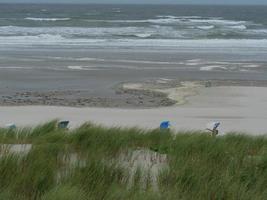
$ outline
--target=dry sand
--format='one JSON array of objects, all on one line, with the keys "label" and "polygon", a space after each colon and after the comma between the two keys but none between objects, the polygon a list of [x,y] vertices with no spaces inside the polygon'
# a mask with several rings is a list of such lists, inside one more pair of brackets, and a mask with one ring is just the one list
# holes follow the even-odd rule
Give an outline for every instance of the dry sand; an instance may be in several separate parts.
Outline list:
[{"label": "dry sand", "polygon": [[[168,79],[159,79],[155,81],[150,81],[142,83],[123,83],[122,88],[126,91],[144,91],[143,93],[145,93],[145,91],[150,91],[154,92],[156,94],[161,94],[166,97],[165,98],[169,99],[170,104],[168,105],[181,105],[186,103],[187,99],[187,97],[193,96],[198,94],[199,89],[204,87],[205,82],[197,81],[182,81],[182,82],[174,80]],[[138,92],[141,93],[143,92]],[[158,97],[153,97],[156,98]],[[157,104],[160,105],[162,104]]]},{"label": "dry sand", "polygon": [[219,121],[222,123],[221,128],[221,133],[232,131],[239,131],[246,132],[250,134],[263,134],[267,133],[267,88],[263,87],[218,86],[220,87],[203,88],[199,88],[198,95],[194,96],[188,97],[188,103],[180,106],[176,106],[160,108],[146,109],[129,109],[107,108],[78,108],[64,107],[42,106],[0,107],[0,126],[10,123],[14,123],[20,126],[35,125],[56,118],[64,120],[70,120],[72,128],[84,123],[89,121],[106,126],[138,126],[144,128],[157,128],[162,120],[170,120],[174,130],[204,130],[208,122],[213,121]]}]

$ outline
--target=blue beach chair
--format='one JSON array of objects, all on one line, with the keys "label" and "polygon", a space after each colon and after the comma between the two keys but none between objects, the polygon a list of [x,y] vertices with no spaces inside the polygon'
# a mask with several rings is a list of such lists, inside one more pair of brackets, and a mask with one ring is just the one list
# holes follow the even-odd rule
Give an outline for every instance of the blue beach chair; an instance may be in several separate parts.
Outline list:
[{"label": "blue beach chair", "polygon": [[69,124],[69,121],[60,121],[58,124],[58,128],[63,129],[67,129]]},{"label": "blue beach chair", "polygon": [[161,121],[160,128],[161,130],[165,130],[170,128],[171,124],[170,125],[170,121],[163,121],[162,123]]}]

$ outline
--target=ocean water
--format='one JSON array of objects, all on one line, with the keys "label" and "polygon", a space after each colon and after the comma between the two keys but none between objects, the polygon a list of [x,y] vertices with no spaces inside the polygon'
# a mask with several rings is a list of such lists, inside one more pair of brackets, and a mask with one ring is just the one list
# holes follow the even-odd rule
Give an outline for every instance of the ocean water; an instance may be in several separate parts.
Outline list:
[{"label": "ocean water", "polygon": [[146,39],[161,44],[165,40],[169,41],[182,40],[204,40],[221,39],[225,40],[234,39],[241,39],[254,40],[267,39],[267,7],[242,7],[234,6],[230,7],[214,6],[123,6],[118,5],[114,6],[96,5],[6,5],[0,4],[0,33],[1,41],[17,40],[13,42],[22,43],[30,39],[34,42],[47,42],[56,43],[71,42],[75,44],[77,42],[97,43],[104,40],[115,43],[118,40],[133,42]]},{"label": "ocean water", "polygon": [[239,73],[237,77],[242,78],[243,73],[250,73],[253,80],[253,73],[266,73],[267,51],[267,6],[178,6],[124,5],[66,5],[0,4],[0,70],[26,70],[41,69],[75,71],[109,70],[115,68],[129,70],[164,70],[229,72],[221,74],[227,78],[228,74]]}]

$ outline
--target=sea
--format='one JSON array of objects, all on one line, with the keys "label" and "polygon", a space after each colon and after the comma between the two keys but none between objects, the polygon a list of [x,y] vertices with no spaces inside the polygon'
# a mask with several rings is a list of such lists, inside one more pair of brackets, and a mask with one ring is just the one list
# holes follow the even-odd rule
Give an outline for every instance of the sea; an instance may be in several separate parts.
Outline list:
[{"label": "sea", "polygon": [[[5,87],[15,87],[34,78],[28,78],[31,74],[39,80],[44,80],[52,75],[57,74],[53,80],[65,79],[65,83],[80,85],[85,83],[87,79],[93,78],[104,83],[112,79],[123,81],[138,79],[159,78],[212,79],[232,79],[267,80],[267,6],[227,6],[197,5],[95,5],[31,4],[0,4],[0,77],[2,73],[2,80],[6,78]],[[13,81],[19,79],[13,77],[20,72],[21,82],[12,83],[8,76],[12,76]],[[72,78],[85,81],[72,83]],[[109,81],[107,88],[113,86]],[[25,87],[33,87],[33,84],[29,84]],[[69,75],[63,76],[64,72]],[[75,73],[80,72],[79,76]]]}]

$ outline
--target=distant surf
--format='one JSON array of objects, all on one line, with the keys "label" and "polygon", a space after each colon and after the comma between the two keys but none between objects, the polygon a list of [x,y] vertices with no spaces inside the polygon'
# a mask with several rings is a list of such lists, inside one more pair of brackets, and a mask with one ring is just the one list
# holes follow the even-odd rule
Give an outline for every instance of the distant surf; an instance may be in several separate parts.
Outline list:
[{"label": "distant surf", "polygon": [[[25,61],[25,66],[36,66],[40,65],[44,67],[57,68],[58,65],[64,65],[63,69],[74,70],[84,70],[97,63],[99,67],[108,66],[108,62],[116,67],[133,68],[149,67],[174,69],[175,67],[199,71],[217,71],[234,72],[243,70],[260,71],[265,67],[252,67],[258,64],[251,61],[256,61],[260,63],[266,60],[267,44],[267,7],[248,7],[236,6],[232,7],[218,6],[153,6],[145,5],[141,6],[119,5],[35,5],[31,6],[19,5],[0,5],[0,50],[4,66],[16,66]],[[38,62],[40,56],[52,54],[56,57],[74,57],[73,60],[47,59],[51,61],[46,65],[46,58]],[[224,62],[234,62],[238,60],[250,62],[251,66],[238,64],[234,66]],[[10,53],[8,60],[4,55]],[[108,52],[113,55],[102,56]],[[17,56],[16,51],[23,51]],[[104,52],[98,54],[97,49]],[[34,54],[38,55],[28,60]],[[118,57],[114,56],[118,51]]]},{"label": "distant surf", "polygon": [[51,22],[56,21],[66,21],[71,19],[69,18],[39,18],[29,17],[24,18],[27,20],[38,21],[53,21]]}]

